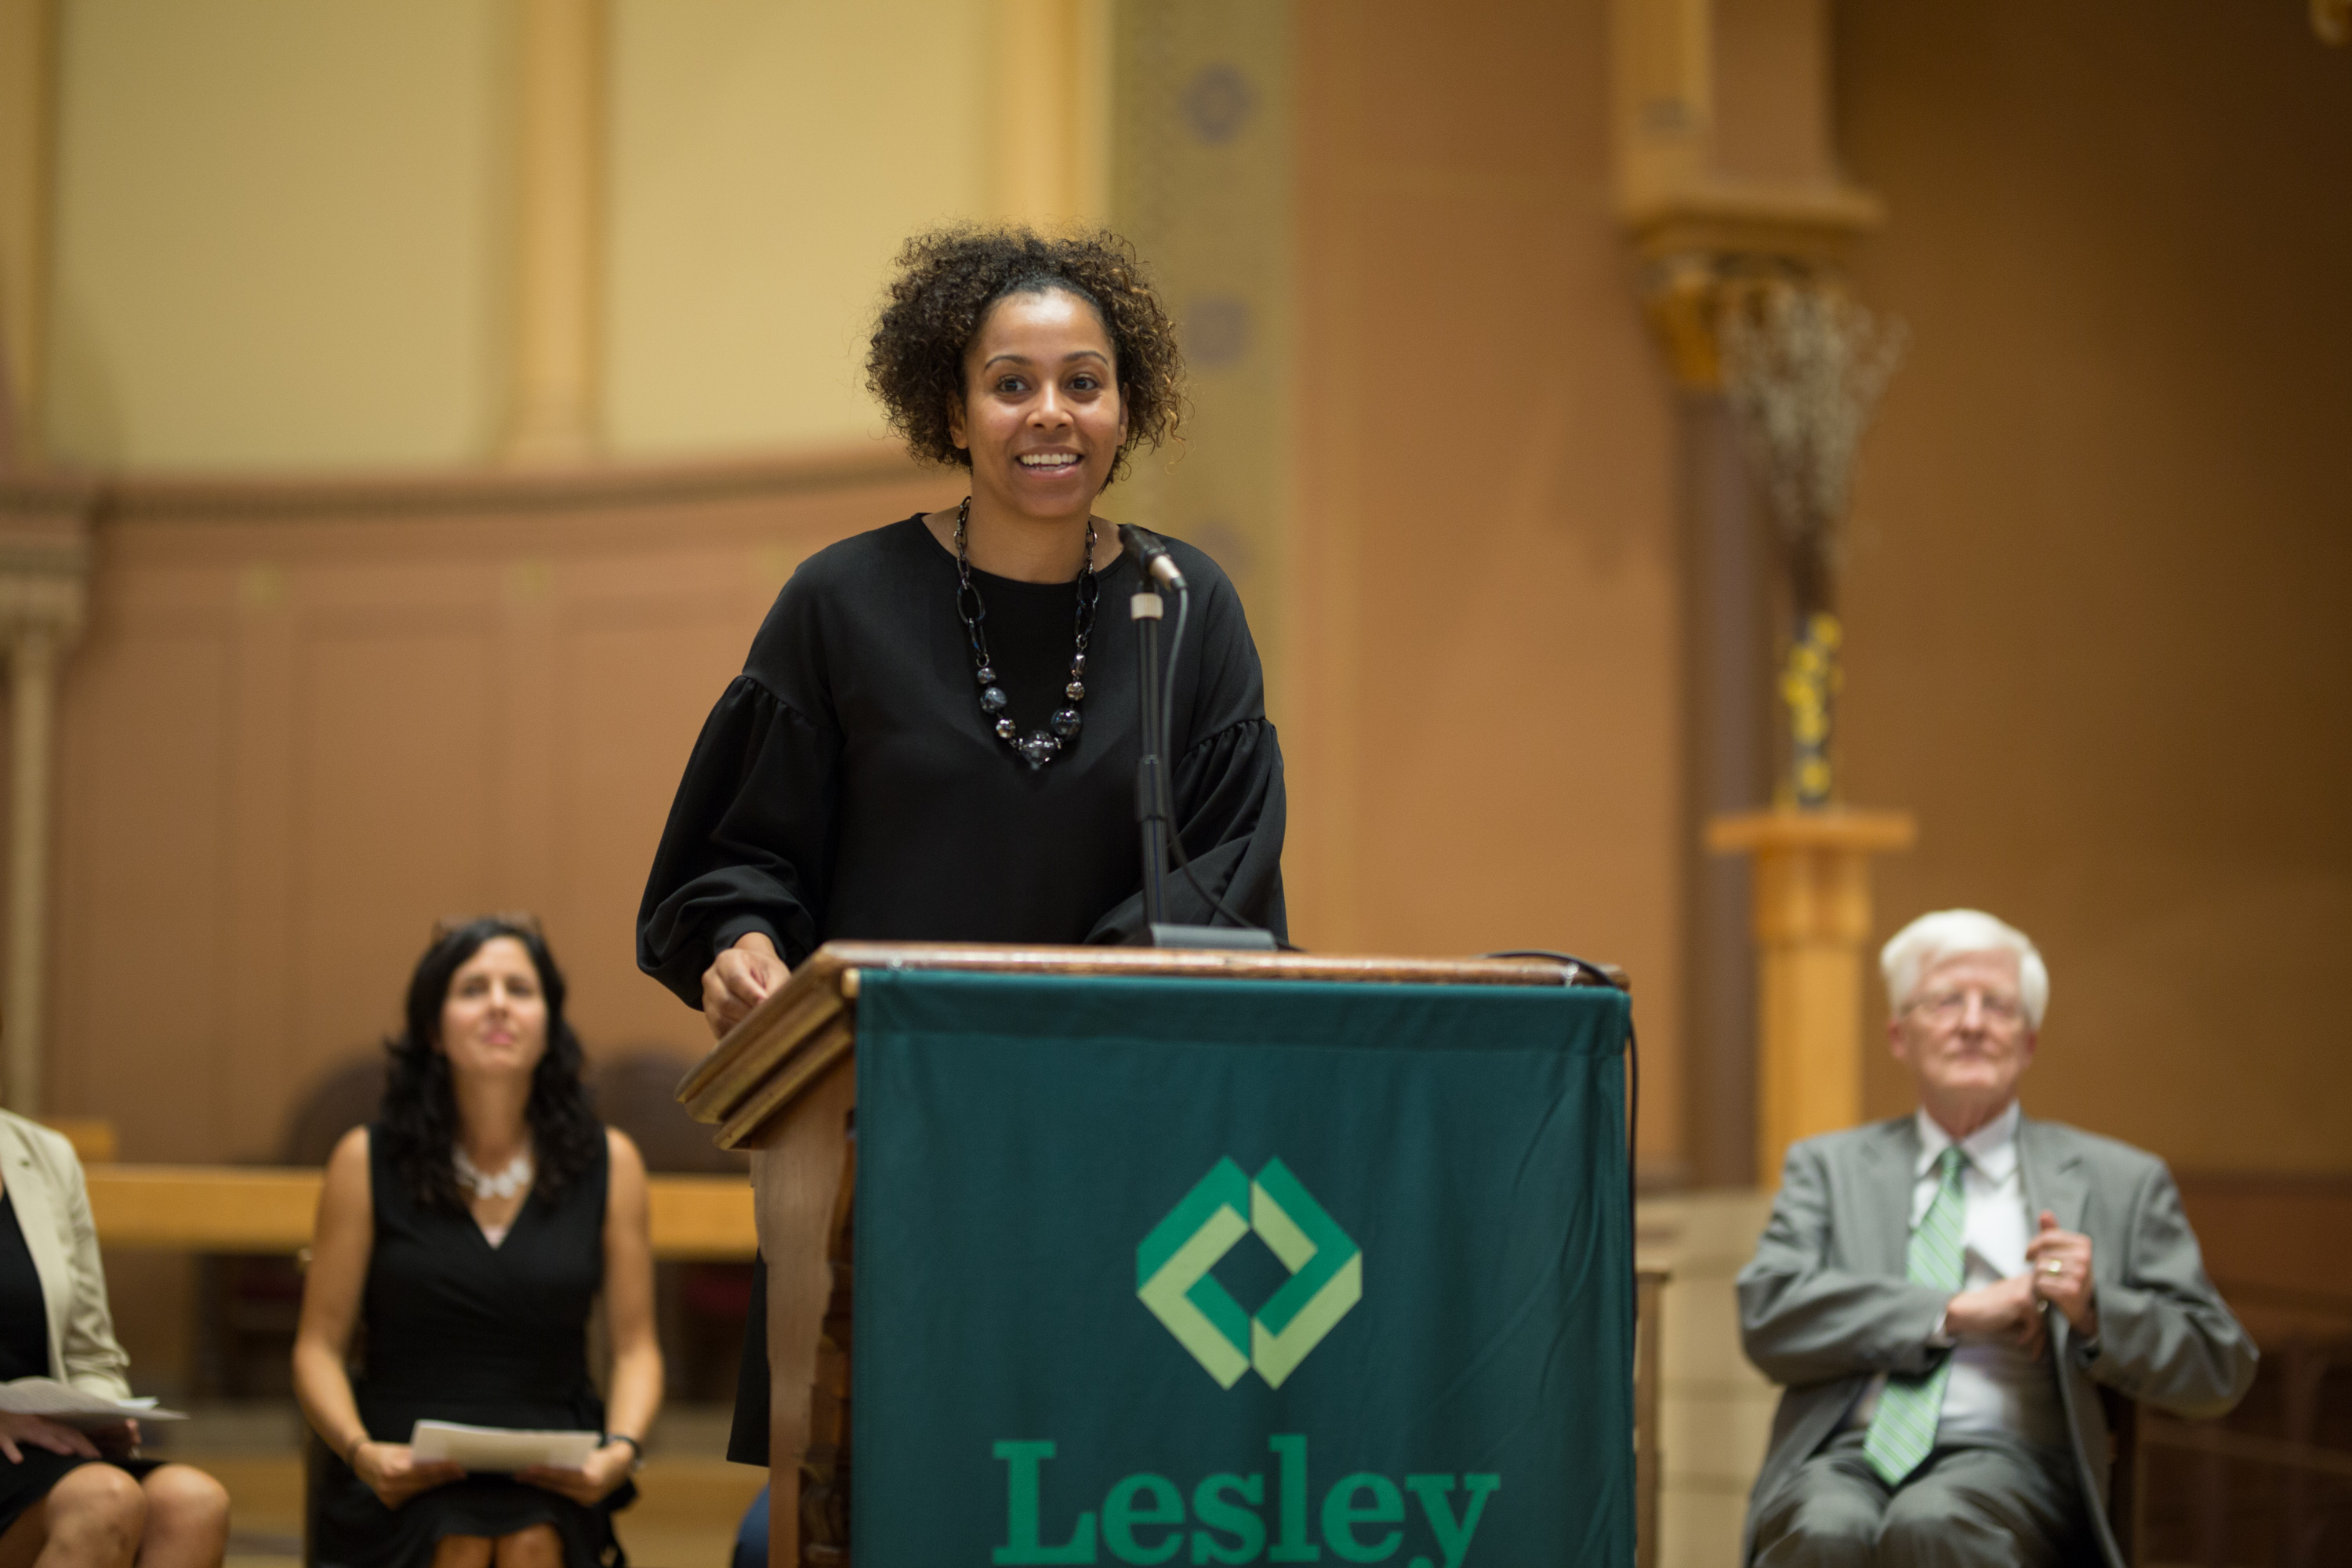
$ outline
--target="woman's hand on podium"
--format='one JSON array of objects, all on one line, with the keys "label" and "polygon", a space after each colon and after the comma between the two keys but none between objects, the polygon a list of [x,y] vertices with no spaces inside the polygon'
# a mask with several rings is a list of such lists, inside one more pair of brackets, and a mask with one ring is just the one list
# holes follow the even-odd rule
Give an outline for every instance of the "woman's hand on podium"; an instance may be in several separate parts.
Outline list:
[{"label": "woman's hand on podium", "polygon": [[24,1448],[45,1449],[54,1453],[96,1458],[101,1455],[89,1436],[76,1429],[37,1415],[0,1412],[0,1451],[10,1463],[22,1463]]},{"label": "woman's hand on podium", "polygon": [[704,1012],[714,1037],[721,1037],[785,981],[790,973],[767,934],[756,931],[744,934],[733,946],[720,953],[703,977]]},{"label": "woman's hand on podium", "polygon": [[350,1468],[387,1509],[396,1509],[422,1493],[463,1478],[464,1468],[451,1461],[416,1461],[408,1445],[363,1440],[353,1447],[349,1458]]},{"label": "woman's hand on podium", "polygon": [[629,1478],[637,1457],[634,1447],[614,1439],[590,1454],[580,1468],[530,1467],[516,1472],[515,1479],[552,1491],[587,1507],[595,1505]]}]

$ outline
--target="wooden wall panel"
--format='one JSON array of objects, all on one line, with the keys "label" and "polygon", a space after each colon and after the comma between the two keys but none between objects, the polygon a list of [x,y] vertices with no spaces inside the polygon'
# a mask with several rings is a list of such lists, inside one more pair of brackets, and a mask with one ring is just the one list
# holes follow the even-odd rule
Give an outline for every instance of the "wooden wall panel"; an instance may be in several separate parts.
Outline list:
[{"label": "wooden wall panel", "polygon": [[[484,616],[461,616],[422,604],[384,607],[357,625],[306,626],[294,649],[297,696],[289,966],[285,975],[288,1033],[265,1071],[282,1081],[305,1079],[326,1059],[363,1050],[395,1022],[398,993],[381,982],[414,960],[434,919],[498,907],[530,889],[508,849],[517,834],[536,838],[544,829],[503,819],[519,759],[498,743],[509,707]],[[240,1143],[267,1138],[268,1123],[239,1122]],[[447,584],[467,597],[475,584]]]},{"label": "wooden wall panel", "polygon": [[1643,1157],[1667,1174],[1682,1157],[1678,942],[1680,865],[1690,840],[1679,797],[1671,392],[1645,335],[1608,192],[1605,7],[1522,3],[1454,8],[1349,0],[1298,7],[1298,474],[1284,741],[1293,766],[1290,852],[1294,930],[1307,946],[1432,954],[1530,945],[1567,948],[1627,965],[1633,975],[1644,1048]]},{"label": "wooden wall panel", "polygon": [[228,811],[231,662],[226,638],[166,622],[142,636],[114,636],[103,620],[74,661],[67,686],[58,823],[72,847],[58,857],[55,907],[60,937],[54,973],[53,1038],[89,1042],[84,1048],[50,1052],[49,1090],[58,1107],[113,1103],[125,1146],[152,1150],[154,1159],[195,1158],[204,1128],[224,1112],[231,1097],[220,1073],[229,973],[226,940],[227,846],[219,829]]},{"label": "wooden wall panel", "polygon": [[114,1119],[131,1160],[257,1160],[276,1154],[291,1105],[316,1078],[396,1028],[406,976],[437,917],[520,908],[538,912],[572,984],[572,1016],[592,1054],[645,1043],[695,1055],[708,1044],[700,1018],[635,970],[634,916],[655,844],[692,741],[793,565],[824,542],[951,499],[957,488],[870,450],[845,459],[565,479],[146,483],[121,488],[102,520],[91,629],[68,671],[62,722],[53,1110]]},{"label": "wooden wall panel", "polygon": [[[676,787],[710,704],[741,665],[745,638],[740,625],[716,622],[676,606],[667,615],[653,609],[570,627],[564,641],[566,681],[556,697],[563,713],[554,816],[569,850],[556,869],[551,906],[576,912],[625,910],[627,921],[583,920],[572,944],[582,952],[575,984],[582,1014],[603,1017],[619,1036],[707,1045],[707,1037],[679,1027],[680,1007],[634,968],[635,914]],[[682,703],[674,669],[701,671],[690,687],[703,700]]]}]

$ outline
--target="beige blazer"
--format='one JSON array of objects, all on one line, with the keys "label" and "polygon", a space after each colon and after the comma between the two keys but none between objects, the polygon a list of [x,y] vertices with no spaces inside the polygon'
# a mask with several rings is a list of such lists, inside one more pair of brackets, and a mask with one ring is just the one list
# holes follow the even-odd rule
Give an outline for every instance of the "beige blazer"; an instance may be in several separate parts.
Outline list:
[{"label": "beige blazer", "polygon": [[53,1375],[90,1394],[116,1399],[129,1399],[128,1358],[114,1336],[103,1270],[82,1168],[66,1137],[19,1116],[0,1110],[0,1173],[41,1284],[46,1307],[48,1351]]}]

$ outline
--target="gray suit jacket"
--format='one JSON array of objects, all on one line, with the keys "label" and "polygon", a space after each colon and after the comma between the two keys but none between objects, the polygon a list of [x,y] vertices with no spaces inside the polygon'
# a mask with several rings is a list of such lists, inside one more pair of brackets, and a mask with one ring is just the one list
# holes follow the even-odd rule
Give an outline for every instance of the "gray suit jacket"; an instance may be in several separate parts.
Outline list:
[{"label": "gray suit jacket", "polygon": [[[1744,1347],[1753,1363],[1785,1388],[1748,1516],[1748,1550],[1763,1504],[1834,1434],[1875,1373],[1924,1373],[1946,1352],[1928,1344],[1948,1299],[1944,1291],[1906,1282],[1910,1205],[1920,1144],[1914,1118],[1908,1117],[1808,1140],[1790,1148],[1770,1221],[1738,1285]],[[2062,1226],[2091,1237],[2100,1333],[2093,1344],[2074,1340],[2062,1315],[2050,1313],[2053,1356],[2085,1500],[2109,1563],[2124,1568],[2104,1517],[2112,1454],[2097,1385],[2188,1416],[2221,1415],[2241,1399],[2254,1378],[2256,1350],[2213,1289],[2166,1166],[2145,1152],[2061,1124],[2021,1118],[2018,1139],[2028,1213],[2051,1209]]]}]

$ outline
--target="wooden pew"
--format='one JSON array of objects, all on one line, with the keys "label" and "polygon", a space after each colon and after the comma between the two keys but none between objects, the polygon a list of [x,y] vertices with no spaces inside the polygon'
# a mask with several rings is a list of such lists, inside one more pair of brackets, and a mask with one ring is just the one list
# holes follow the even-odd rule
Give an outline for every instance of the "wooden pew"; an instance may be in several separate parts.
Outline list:
[{"label": "wooden pew", "polygon": [[[89,1164],[85,1170],[99,1240],[108,1246],[229,1254],[300,1254],[309,1245],[322,1178],[317,1170],[261,1167],[129,1164]],[[751,1190],[740,1177],[656,1175],[648,1180],[654,1255],[661,1259],[749,1261],[757,1247]]]}]

